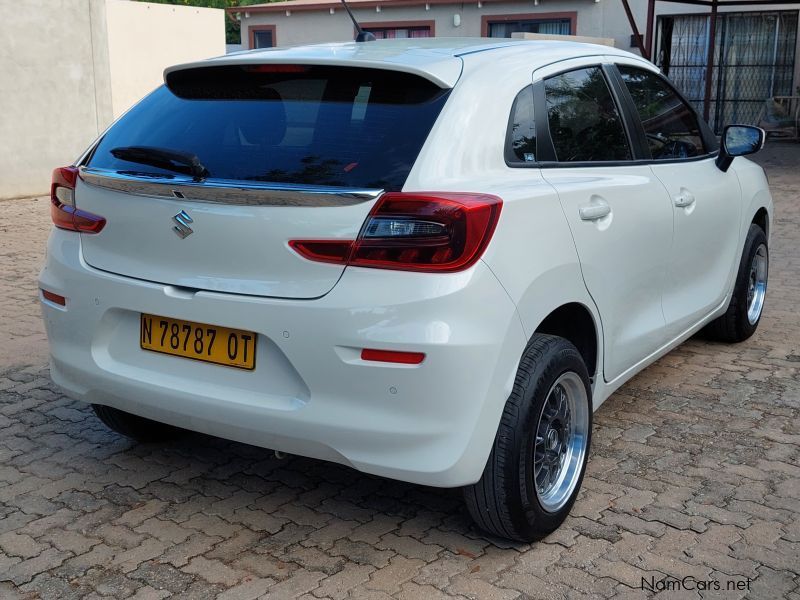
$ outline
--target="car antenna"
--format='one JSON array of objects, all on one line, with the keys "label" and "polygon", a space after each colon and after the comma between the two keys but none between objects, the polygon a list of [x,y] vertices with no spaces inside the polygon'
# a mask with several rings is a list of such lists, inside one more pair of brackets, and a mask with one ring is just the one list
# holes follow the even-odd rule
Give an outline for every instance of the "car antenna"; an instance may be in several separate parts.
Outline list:
[{"label": "car antenna", "polygon": [[370,32],[364,31],[356,20],[349,7],[345,0],[341,0],[342,3],[345,9],[353,23],[357,31],[357,34],[355,38],[355,42],[362,42],[375,41],[376,39],[374,35]]}]

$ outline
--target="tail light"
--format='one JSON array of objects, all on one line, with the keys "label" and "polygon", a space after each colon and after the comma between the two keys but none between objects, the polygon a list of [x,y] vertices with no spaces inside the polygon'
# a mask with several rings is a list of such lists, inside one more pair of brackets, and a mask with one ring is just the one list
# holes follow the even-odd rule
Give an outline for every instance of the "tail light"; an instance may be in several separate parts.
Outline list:
[{"label": "tail light", "polygon": [[99,233],[106,224],[105,218],[76,208],[75,203],[75,188],[78,175],[78,170],[75,166],[57,168],[53,171],[51,189],[51,216],[55,226],[62,229],[87,233]]},{"label": "tail light", "polygon": [[503,202],[500,198],[486,194],[446,193],[393,193],[385,193],[376,204],[362,227],[361,232],[356,240],[291,240],[290,247],[309,260],[366,267],[427,272],[452,272],[467,269],[479,259],[493,235]]}]

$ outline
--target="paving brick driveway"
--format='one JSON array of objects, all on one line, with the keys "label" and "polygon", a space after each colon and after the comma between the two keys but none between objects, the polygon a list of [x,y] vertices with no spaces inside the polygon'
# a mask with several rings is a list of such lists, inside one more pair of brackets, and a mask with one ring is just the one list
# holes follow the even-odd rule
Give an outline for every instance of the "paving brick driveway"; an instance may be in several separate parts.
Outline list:
[{"label": "paving brick driveway", "polygon": [[[800,598],[800,281],[800,144],[772,144],[759,158],[768,168],[777,207],[766,313],[756,337],[739,346],[727,346],[692,340],[639,375],[606,402],[596,415],[593,451],[581,495],[564,527],[540,544],[514,546],[482,536],[471,525],[456,491],[431,489],[366,476],[340,466],[300,458],[278,461],[266,450],[198,435],[167,445],[136,445],[107,431],[87,408],[62,396],[49,381],[35,285],[49,223],[47,199],[3,201],[0,228],[0,598],[30,597],[239,598],[439,598],[642,597],[641,578],[692,577],[713,587],[701,597]],[[672,590],[657,595],[664,598],[700,597],[698,593]],[[729,582],[750,590],[728,591]]]}]

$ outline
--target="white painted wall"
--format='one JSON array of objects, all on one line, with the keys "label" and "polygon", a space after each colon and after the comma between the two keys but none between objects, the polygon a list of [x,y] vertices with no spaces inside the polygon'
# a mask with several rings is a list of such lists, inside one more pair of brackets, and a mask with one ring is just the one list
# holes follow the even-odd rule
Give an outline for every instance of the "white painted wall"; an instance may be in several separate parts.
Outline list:
[{"label": "white painted wall", "polygon": [[224,11],[216,9],[114,0],[107,0],[106,4],[109,58],[112,100],[114,118],[118,117],[145,95],[163,83],[163,69],[172,65],[225,54]]},{"label": "white painted wall", "polygon": [[221,10],[131,2],[124,0],[0,0],[0,199],[43,194],[49,189],[52,168],[69,164],[116,118],[160,83],[165,66],[225,54],[224,14]]},{"label": "white painted wall", "polygon": [[67,165],[101,130],[112,118],[110,90],[108,83],[108,57],[105,44],[105,3],[76,0],[26,0],[22,2],[0,0],[0,198],[43,193],[48,190],[53,167]]},{"label": "white painted wall", "polygon": [[[481,35],[481,17],[485,15],[567,12],[577,12],[577,35],[595,37],[614,38],[616,48],[630,49],[630,28],[619,0],[603,0],[597,3],[590,0],[549,0],[536,6],[531,2],[500,2],[484,3],[480,9],[477,2],[437,5],[431,4],[428,11],[423,5],[391,7],[382,6],[379,13],[373,8],[353,8],[353,12],[359,22],[365,24],[390,21],[434,20],[436,37],[477,37]],[[251,12],[247,18],[242,8],[242,44],[249,48],[248,27],[255,25],[275,25],[278,45],[285,46],[334,41],[345,41],[353,39],[353,26],[342,8],[336,8],[332,16],[328,10],[295,10],[287,17],[285,11],[265,13]],[[640,23],[644,24],[646,16],[646,3],[642,0],[631,0]],[[455,28],[453,18],[457,13],[460,17],[460,26]]]}]

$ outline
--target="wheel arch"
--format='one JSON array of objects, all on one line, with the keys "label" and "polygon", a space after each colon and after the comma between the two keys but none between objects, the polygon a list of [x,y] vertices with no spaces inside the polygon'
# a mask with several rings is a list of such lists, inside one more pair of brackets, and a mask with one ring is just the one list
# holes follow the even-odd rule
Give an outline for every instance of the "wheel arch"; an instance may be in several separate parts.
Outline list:
[{"label": "wheel arch", "polygon": [[603,362],[603,329],[601,316],[585,285],[579,264],[576,260],[563,263],[540,274],[516,300],[518,310],[526,336],[529,340],[536,333],[545,333],[566,338],[576,346],[586,362],[587,369],[594,382],[602,382]]},{"label": "wheel arch", "polygon": [[599,345],[600,337],[594,316],[587,306],[579,302],[568,302],[552,310],[540,323],[534,333],[555,335],[567,339],[576,347],[583,358],[590,376],[594,378],[598,373],[598,362],[600,354],[600,349]]},{"label": "wheel arch", "polygon": [[754,223],[759,225],[764,231],[769,241],[770,237],[774,204],[769,189],[769,184],[765,173],[762,167],[752,161],[743,158],[734,160],[732,169],[738,177],[742,195],[741,199],[742,203],[740,241],[740,254],[750,225]]},{"label": "wheel arch", "polygon": [[770,228],[770,222],[769,213],[766,207],[762,205],[756,212],[751,220],[751,224],[755,224],[759,226],[765,233],[768,240],[769,240]]}]

